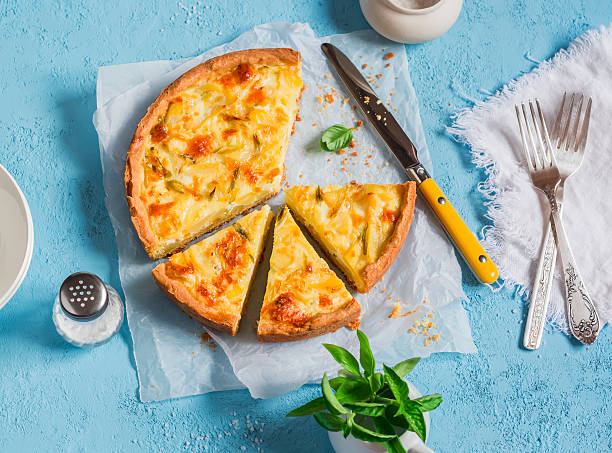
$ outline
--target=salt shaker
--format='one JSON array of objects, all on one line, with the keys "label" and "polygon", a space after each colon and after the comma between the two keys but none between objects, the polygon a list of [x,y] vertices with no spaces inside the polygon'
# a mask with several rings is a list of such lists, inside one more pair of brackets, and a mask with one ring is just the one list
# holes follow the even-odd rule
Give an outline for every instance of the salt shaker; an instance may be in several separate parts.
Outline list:
[{"label": "salt shaker", "polygon": [[107,341],[119,330],[124,318],[124,307],[120,297],[114,288],[104,282],[94,274],[83,272],[79,272],[71,275],[64,281],[54,302],[52,317],[58,333],[68,342],[79,347],[91,347],[99,345]]}]

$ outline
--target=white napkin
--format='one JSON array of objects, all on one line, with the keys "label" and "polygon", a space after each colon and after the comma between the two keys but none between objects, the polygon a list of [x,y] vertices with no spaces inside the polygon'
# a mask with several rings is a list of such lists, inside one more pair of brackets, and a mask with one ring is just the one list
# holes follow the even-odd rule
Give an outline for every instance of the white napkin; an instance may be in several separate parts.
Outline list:
[{"label": "white napkin", "polygon": [[[550,211],[548,204],[543,195],[533,187],[527,172],[520,139],[514,105],[528,99],[539,98],[550,130],[564,93],[579,92],[594,98],[586,153],[581,169],[566,182],[563,219],[565,227],[583,278],[604,324],[612,319],[612,239],[609,235],[609,216],[612,209],[612,170],[612,131],[610,125],[612,114],[612,28],[603,26],[598,30],[592,30],[578,38],[565,50],[559,51],[551,60],[543,62],[531,72],[511,82],[494,96],[458,114],[455,123],[450,132],[470,146],[473,162],[485,170],[488,179],[478,188],[487,200],[488,217],[494,225],[483,228],[484,245],[499,268],[500,275],[507,285],[518,285],[520,293],[529,296]],[[559,257],[548,314],[550,325],[568,334],[563,284]]]}]

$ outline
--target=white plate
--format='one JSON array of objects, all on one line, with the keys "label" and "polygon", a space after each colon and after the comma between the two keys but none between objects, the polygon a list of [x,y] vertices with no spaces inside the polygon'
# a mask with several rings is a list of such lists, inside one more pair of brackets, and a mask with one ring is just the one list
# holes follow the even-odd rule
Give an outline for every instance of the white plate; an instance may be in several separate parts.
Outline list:
[{"label": "white plate", "polygon": [[0,164],[0,309],[8,302],[18,289],[26,274],[32,257],[34,236],[32,219],[28,204],[21,190],[13,178],[4,167]]}]

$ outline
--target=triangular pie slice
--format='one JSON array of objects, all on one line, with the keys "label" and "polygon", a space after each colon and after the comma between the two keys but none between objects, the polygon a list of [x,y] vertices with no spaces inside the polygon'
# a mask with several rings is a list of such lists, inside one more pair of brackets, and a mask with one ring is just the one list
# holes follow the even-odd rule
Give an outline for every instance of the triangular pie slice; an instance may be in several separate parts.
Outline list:
[{"label": "triangular pie slice", "polygon": [[287,208],[283,207],[278,215],[274,231],[274,239],[267,285],[258,325],[258,340],[264,342],[275,342],[300,340],[328,333],[357,321],[361,313],[361,307],[348,291],[342,281],[318,254],[304,236]]},{"label": "triangular pie slice", "polygon": [[286,202],[301,223],[302,222],[328,255],[345,274],[347,278],[358,291],[364,293],[369,291],[383,276],[398,254],[408,233],[412,220],[416,195],[416,185],[413,181],[398,185],[350,184],[345,186],[333,185],[323,187],[315,186],[294,186],[285,192]]},{"label": "triangular pie slice", "polygon": [[206,326],[218,329],[235,335],[249,295],[256,268],[261,258],[266,238],[273,216],[269,206],[265,205],[259,210],[250,213],[229,226],[204,239],[183,252],[171,256],[167,262],[158,265],[152,272],[155,279],[162,290],[186,313]]},{"label": "triangular pie slice", "polygon": [[284,160],[298,110],[299,100],[303,89],[300,54],[292,49],[253,49],[223,55],[207,61],[190,70],[166,88],[151,105],[136,130],[128,152],[125,173],[127,198],[134,226],[147,252],[152,259],[164,257],[178,250],[195,238],[217,227],[277,194],[280,190],[285,171]]}]

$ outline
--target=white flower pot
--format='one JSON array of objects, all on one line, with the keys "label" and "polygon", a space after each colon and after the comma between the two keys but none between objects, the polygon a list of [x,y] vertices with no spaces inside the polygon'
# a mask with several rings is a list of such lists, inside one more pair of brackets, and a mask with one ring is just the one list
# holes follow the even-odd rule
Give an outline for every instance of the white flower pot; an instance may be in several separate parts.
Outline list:
[{"label": "white flower pot", "polygon": [[[362,441],[351,436],[344,438],[341,432],[329,432],[329,439],[336,453],[367,453],[378,452],[383,453],[387,451],[382,444]],[[434,453],[421,440],[415,432],[407,431],[400,436],[400,441],[408,453]],[[408,383],[410,392],[411,399],[420,397],[421,393],[410,383]],[[430,421],[429,412],[424,413],[427,435],[429,435]]]}]

